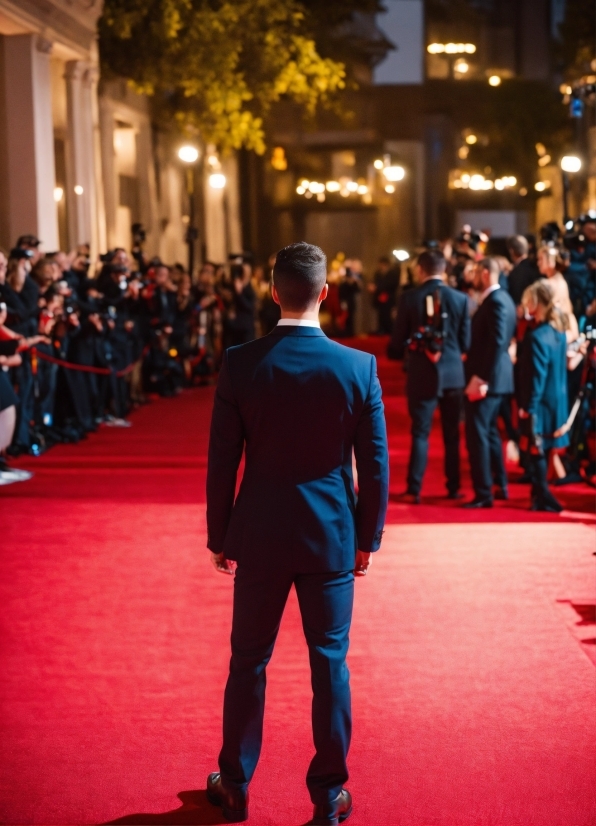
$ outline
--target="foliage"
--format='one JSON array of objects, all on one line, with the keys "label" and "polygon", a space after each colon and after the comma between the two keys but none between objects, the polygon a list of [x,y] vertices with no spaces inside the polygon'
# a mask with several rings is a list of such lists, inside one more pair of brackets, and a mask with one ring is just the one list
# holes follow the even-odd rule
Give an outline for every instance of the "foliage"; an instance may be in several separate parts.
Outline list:
[{"label": "foliage", "polygon": [[557,45],[557,54],[567,80],[574,80],[586,74],[594,74],[590,70],[590,63],[596,56],[595,50],[596,26],[596,7],[593,0],[575,0],[566,4],[566,12],[564,22],[559,26],[560,41]]},{"label": "foliage", "polygon": [[322,6],[327,8],[328,24],[340,21],[356,7],[377,7],[376,0],[350,0],[320,4],[290,0],[116,0],[106,0],[99,26],[101,56],[104,71],[125,77],[137,91],[158,97],[161,115],[176,120],[184,130],[199,130],[206,142],[213,143],[224,151],[243,147],[262,153],[265,148],[264,119],[274,103],[283,98],[294,100],[312,115],[319,104],[330,105],[347,80],[344,62],[319,53],[317,41],[324,29]]}]

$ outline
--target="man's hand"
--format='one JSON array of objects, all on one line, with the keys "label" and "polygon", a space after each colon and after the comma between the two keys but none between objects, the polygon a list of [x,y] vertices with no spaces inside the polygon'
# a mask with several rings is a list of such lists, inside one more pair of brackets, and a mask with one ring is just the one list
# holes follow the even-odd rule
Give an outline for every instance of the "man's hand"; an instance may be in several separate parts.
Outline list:
[{"label": "man's hand", "polygon": [[235,564],[232,560],[225,559],[223,552],[218,554],[214,553],[211,553],[211,562],[217,571],[224,574],[233,575],[235,571]]},{"label": "man's hand", "polygon": [[488,383],[478,376],[473,375],[464,391],[464,392],[470,402],[475,402],[484,399],[488,392]]},{"label": "man's hand", "polygon": [[356,560],[354,572],[355,576],[359,577],[366,576],[369,568],[372,563],[371,553],[369,553],[358,550],[356,556]]}]

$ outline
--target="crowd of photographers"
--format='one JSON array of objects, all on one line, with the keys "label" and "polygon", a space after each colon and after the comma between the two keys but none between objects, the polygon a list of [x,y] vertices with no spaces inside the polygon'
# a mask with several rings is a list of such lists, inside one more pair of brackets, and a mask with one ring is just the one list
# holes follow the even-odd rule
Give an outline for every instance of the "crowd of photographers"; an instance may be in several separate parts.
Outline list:
[{"label": "crowd of photographers", "polygon": [[[7,461],[22,454],[38,455],[56,442],[76,442],[101,426],[130,427],[129,410],[147,402],[149,395],[174,396],[184,387],[213,381],[224,349],[268,333],[279,320],[279,308],[271,297],[270,283],[273,260],[257,267],[248,256],[231,257],[226,266],[205,262],[193,283],[183,265],[167,266],[158,259],[147,260],[139,242],[131,252],[117,248],[100,257],[98,265],[92,268],[87,245],[72,252],[42,252],[40,240],[31,235],[22,236],[8,254],[0,249],[0,484],[27,479],[29,474],[10,467]],[[528,322],[522,299],[527,288],[542,277],[548,279],[558,307],[566,315],[568,345],[584,355],[596,306],[596,212],[579,218],[574,231],[563,235],[555,224],[545,225],[537,245],[531,237],[514,236],[494,258],[500,270],[499,283],[515,303],[519,321],[516,336],[521,347]],[[361,262],[338,255],[330,264],[328,297],[321,311],[322,326],[329,335],[346,338],[362,330],[362,295],[368,291],[378,334],[390,334],[395,321],[399,296],[416,286],[415,258],[407,268],[383,256],[370,280],[363,276]],[[441,249],[447,261],[446,283],[466,296],[470,318],[477,312],[481,297],[475,278],[478,262],[486,256],[489,238],[466,227],[456,239],[426,245],[429,249]],[[514,422],[511,399],[505,399],[500,411],[510,442],[520,443],[519,422]],[[569,372],[568,400],[570,408],[581,389],[582,364]],[[515,382],[523,381],[518,369]]]},{"label": "crowd of photographers", "polygon": [[[499,422],[507,434],[509,458],[517,458],[525,473],[515,480],[532,484],[531,509],[559,512],[563,509],[546,484],[549,477],[558,484],[595,479],[594,351],[596,318],[596,212],[591,212],[570,223],[564,235],[555,222],[543,225],[539,237],[515,235],[501,242],[466,226],[456,239],[429,243],[409,267],[388,352],[391,358],[407,358],[409,411],[412,422],[412,448],[405,501],[419,502],[433,411],[438,404],[441,411],[446,462],[446,480],[450,498],[459,498],[459,422],[465,410],[466,437],[475,497],[466,507],[492,507],[493,498],[508,499]],[[430,374],[426,355],[436,367]]]},{"label": "crowd of photographers", "polygon": [[182,265],[167,266],[157,259],[147,260],[139,245],[129,255],[125,249],[115,249],[103,256],[93,272],[86,244],[69,254],[60,251],[42,253],[40,240],[28,234],[19,238],[11,252],[0,251],[0,483],[7,484],[28,478],[30,474],[10,467],[7,461],[22,454],[38,455],[57,442],[77,442],[102,424],[121,428],[132,426],[127,414],[133,408],[146,403],[150,394],[173,396],[192,384],[209,382],[217,369],[223,348],[251,340],[276,325],[279,311],[271,298],[266,269],[252,266],[241,257],[231,260],[226,267],[206,262],[200,270],[195,285]]}]

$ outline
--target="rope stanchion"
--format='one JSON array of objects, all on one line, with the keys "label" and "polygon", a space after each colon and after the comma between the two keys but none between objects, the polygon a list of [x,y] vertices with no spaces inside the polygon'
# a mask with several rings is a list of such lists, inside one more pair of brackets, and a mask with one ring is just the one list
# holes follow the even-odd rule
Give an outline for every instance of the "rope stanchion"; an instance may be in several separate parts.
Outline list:
[{"label": "rope stanchion", "polygon": [[[98,367],[71,363],[51,356],[41,351],[34,347],[30,351],[33,358],[42,360],[62,367],[66,369],[103,375],[110,375],[114,372],[109,368]],[[148,353],[149,348],[145,347],[140,359],[128,365],[115,373],[118,378],[126,376],[134,369],[136,364]]]}]

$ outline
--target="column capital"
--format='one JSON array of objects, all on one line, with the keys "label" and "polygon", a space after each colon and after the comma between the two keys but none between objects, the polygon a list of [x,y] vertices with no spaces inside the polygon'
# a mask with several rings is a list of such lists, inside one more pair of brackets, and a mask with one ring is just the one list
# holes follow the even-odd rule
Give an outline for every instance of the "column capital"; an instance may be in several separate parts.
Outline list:
[{"label": "column capital", "polygon": [[83,79],[89,65],[84,61],[76,60],[66,62],[64,76],[66,80],[73,81]]},{"label": "column capital", "polygon": [[41,35],[39,35],[36,39],[35,45],[38,52],[49,55],[52,53],[53,47],[53,42],[46,38]]},{"label": "column capital", "polygon": [[84,82],[90,86],[96,85],[99,81],[100,75],[100,70],[98,65],[92,64],[86,68],[83,78]]}]

